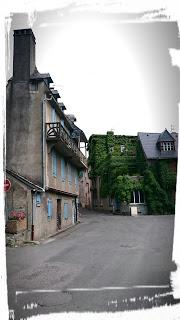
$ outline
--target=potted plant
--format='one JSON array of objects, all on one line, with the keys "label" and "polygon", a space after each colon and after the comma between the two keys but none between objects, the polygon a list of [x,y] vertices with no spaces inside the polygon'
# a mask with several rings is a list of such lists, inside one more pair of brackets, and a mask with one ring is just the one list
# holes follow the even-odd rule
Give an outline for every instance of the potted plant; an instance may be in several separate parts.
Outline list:
[{"label": "potted plant", "polygon": [[26,230],[27,226],[27,222],[25,213],[22,211],[11,211],[9,214],[7,224],[7,232],[10,233],[14,234],[19,232],[22,231]]}]

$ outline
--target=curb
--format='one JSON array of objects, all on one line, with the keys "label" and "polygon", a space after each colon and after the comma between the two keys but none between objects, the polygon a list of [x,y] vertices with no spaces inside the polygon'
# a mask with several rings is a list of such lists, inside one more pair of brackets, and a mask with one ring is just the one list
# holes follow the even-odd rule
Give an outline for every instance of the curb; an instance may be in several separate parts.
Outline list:
[{"label": "curb", "polygon": [[54,237],[71,229],[75,228],[79,223],[81,223],[79,220],[77,223],[66,228],[58,231],[55,233],[48,236],[47,238],[40,240],[40,243],[44,242],[42,241],[46,241],[46,240]]}]

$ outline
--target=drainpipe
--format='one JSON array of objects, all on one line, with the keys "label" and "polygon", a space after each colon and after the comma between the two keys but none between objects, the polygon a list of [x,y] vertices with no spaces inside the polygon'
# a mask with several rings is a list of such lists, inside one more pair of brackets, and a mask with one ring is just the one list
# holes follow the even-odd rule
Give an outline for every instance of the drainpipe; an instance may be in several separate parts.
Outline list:
[{"label": "drainpipe", "polygon": [[32,213],[31,228],[31,241],[34,241],[34,194],[35,190],[32,190],[31,194],[32,198]]},{"label": "drainpipe", "polygon": [[46,93],[45,96],[43,100],[42,117],[43,124],[42,125],[43,134],[42,139],[42,163],[43,179],[43,188],[45,191],[46,183],[46,167],[45,169],[46,163],[46,152],[45,148],[46,144],[45,136],[46,134],[45,130],[46,126],[45,127],[46,119],[46,106],[45,101],[49,101],[52,100],[53,96],[52,94],[50,98],[48,98],[46,97]]},{"label": "drainpipe", "polygon": [[75,223],[79,222],[78,221],[78,207],[77,202],[77,198],[75,195]]}]

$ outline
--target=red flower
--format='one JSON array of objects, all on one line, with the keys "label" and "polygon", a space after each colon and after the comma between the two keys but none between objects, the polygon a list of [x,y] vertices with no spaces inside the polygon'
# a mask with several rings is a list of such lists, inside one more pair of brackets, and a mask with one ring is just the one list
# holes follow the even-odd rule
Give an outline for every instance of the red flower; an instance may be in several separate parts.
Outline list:
[{"label": "red flower", "polygon": [[10,219],[8,220],[15,220],[19,221],[24,219],[26,216],[24,212],[22,211],[11,211],[8,218]]}]

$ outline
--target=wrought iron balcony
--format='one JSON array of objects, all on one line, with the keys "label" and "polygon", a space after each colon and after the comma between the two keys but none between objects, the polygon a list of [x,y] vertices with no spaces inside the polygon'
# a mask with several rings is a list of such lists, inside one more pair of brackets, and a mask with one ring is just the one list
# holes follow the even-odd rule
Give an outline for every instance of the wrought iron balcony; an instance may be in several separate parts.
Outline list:
[{"label": "wrought iron balcony", "polygon": [[72,159],[72,162],[74,159],[75,164],[79,166],[80,167],[86,167],[87,169],[87,160],[74,141],[66,130],[61,124],[60,122],[55,122],[51,123],[46,123],[46,140],[49,141],[53,142],[57,142],[57,150],[59,145],[59,147],[60,151],[66,156]]}]

